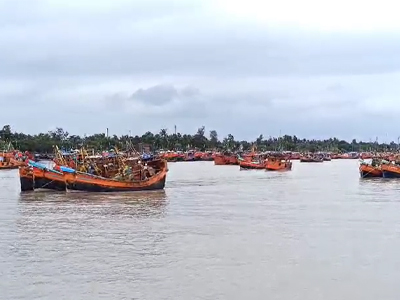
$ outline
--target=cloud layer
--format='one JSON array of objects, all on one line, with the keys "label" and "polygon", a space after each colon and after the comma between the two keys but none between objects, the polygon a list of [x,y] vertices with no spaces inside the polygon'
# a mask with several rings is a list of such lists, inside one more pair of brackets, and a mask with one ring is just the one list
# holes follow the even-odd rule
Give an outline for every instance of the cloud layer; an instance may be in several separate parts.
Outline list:
[{"label": "cloud layer", "polygon": [[307,137],[373,138],[379,136],[397,140],[396,119],[400,109],[398,102],[400,71],[400,33],[389,13],[385,24],[394,25],[386,28],[377,26],[373,28],[364,19],[355,20],[354,27],[336,28],[317,18],[311,18],[312,23],[302,24],[293,16],[288,22],[283,6],[269,7],[277,17],[264,21],[255,10],[241,8],[234,0],[230,10],[224,1],[126,1],[101,0],[93,1],[23,1],[2,1],[0,5],[0,43],[2,47],[0,58],[0,103],[8,112],[2,122],[11,124],[15,129],[33,133],[61,126],[74,133],[81,134],[102,131],[107,127],[115,134],[125,134],[130,130],[136,134],[176,126],[182,132],[195,132],[198,126],[205,125],[208,130],[215,129],[223,136],[230,133],[241,139],[254,139],[261,133],[266,136],[284,133]]}]

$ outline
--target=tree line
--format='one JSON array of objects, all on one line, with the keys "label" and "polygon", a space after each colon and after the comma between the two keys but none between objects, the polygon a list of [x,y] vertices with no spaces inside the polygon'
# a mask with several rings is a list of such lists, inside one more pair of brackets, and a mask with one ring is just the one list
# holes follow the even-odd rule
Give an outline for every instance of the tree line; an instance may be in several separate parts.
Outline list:
[{"label": "tree line", "polygon": [[398,151],[399,145],[394,142],[388,143],[369,142],[357,141],[354,139],[350,142],[333,138],[318,140],[301,139],[296,136],[284,135],[280,137],[270,137],[266,138],[261,134],[256,140],[252,141],[236,140],[231,133],[221,139],[216,131],[212,130],[207,133],[204,126],[198,128],[197,132],[193,134],[169,133],[167,129],[162,129],[157,133],[147,132],[140,136],[136,135],[108,136],[104,133],[100,133],[88,136],[71,135],[62,128],[57,128],[53,131],[32,135],[13,131],[10,125],[5,125],[0,131],[0,146],[4,149],[8,143],[12,143],[13,147],[22,151],[28,151],[38,153],[52,153],[54,146],[67,150],[83,147],[100,151],[107,150],[114,146],[120,149],[124,149],[128,147],[133,147],[140,152],[145,147],[149,147],[152,151],[161,150],[180,150],[197,149],[202,151],[209,150],[214,150],[247,151],[254,147],[260,151],[294,151],[305,152],[326,151],[339,152],[362,151]]}]

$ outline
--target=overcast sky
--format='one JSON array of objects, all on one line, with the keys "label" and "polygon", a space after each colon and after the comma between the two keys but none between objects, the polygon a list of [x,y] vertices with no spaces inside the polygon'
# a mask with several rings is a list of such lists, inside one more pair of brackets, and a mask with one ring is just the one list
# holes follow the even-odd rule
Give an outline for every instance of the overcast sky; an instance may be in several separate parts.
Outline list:
[{"label": "overcast sky", "polygon": [[396,1],[378,1],[338,0],[332,1],[302,0],[245,0],[129,0],[0,0],[0,87],[1,121],[17,130],[31,133],[44,132],[61,126],[73,134],[104,132],[108,126],[111,134],[141,134],[166,128],[172,133],[175,124],[180,132],[193,133],[203,124],[207,131],[216,129],[221,138],[231,132],[237,139],[255,139],[259,134],[276,136],[280,133],[309,138],[332,137],[365,139],[396,140],[400,133],[400,19],[398,13],[400,6]]}]

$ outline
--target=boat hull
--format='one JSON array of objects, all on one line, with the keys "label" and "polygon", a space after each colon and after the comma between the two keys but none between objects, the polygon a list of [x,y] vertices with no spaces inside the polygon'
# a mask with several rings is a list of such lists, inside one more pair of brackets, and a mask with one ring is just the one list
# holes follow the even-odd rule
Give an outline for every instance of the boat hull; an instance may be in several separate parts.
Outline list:
[{"label": "boat hull", "polygon": [[216,155],[214,158],[214,164],[217,165],[239,165],[239,162],[236,156],[232,155]]},{"label": "boat hull", "polygon": [[381,168],[383,175],[384,178],[400,178],[400,167],[398,166],[393,165],[389,165],[383,164],[381,167]]},{"label": "boat hull", "polygon": [[265,168],[265,164],[254,163],[244,162],[240,162],[239,167],[240,165],[240,170],[264,170]]},{"label": "boat hull", "polygon": [[290,171],[292,168],[292,162],[287,160],[285,161],[280,160],[282,159],[270,158],[267,161],[266,165],[265,167],[266,171]]},{"label": "boat hull", "polygon": [[383,171],[383,177],[386,178],[400,178],[400,174],[395,172],[387,171]]},{"label": "boat hull", "polygon": [[291,164],[280,166],[271,166],[267,165],[265,169],[267,170],[265,171],[290,171],[292,168],[292,164],[290,163]]},{"label": "boat hull", "polygon": [[20,176],[20,179],[21,191],[33,191],[35,189],[34,186],[33,176],[29,177],[30,176]]},{"label": "boat hull", "polygon": [[360,177],[363,178],[378,178],[383,177],[383,173],[381,169],[368,165],[362,165],[359,167]]},{"label": "boat hull", "polygon": [[309,159],[305,158],[307,159],[300,159],[300,162],[315,163],[321,163],[325,161],[322,159]]},{"label": "boat hull", "polygon": [[0,168],[0,170],[6,170],[17,169],[20,167],[16,165],[1,165]]},{"label": "boat hull", "polygon": [[21,167],[19,170],[21,189],[21,191],[32,191],[36,189],[47,189],[61,191],[66,191],[66,185],[62,173],[57,172],[53,171],[48,171],[35,168],[31,170],[27,167]]},{"label": "boat hull", "polygon": [[164,189],[168,170],[167,165],[167,161],[163,160],[157,160],[147,164],[159,170],[156,174],[144,180],[136,181],[121,181],[79,172],[63,172],[63,177],[67,187],[66,189],[90,192],[129,192],[140,191],[159,190]]},{"label": "boat hull", "polygon": [[103,185],[98,182],[86,182],[81,178],[77,178],[76,181],[70,182],[72,181],[67,180],[67,189],[80,191],[93,192],[126,192],[155,190],[159,190],[164,189],[166,180],[166,175],[153,183],[146,185],[136,186],[132,185],[120,186],[112,186],[109,182],[105,182]]},{"label": "boat hull", "polygon": [[154,161],[150,163],[153,165],[158,164],[159,170],[156,174],[146,179],[138,181],[122,181],[98,176],[86,173],[82,173],[66,167],[61,167],[61,171],[46,168],[37,164],[30,167],[21,167],[19,173],[20,173],[21,191],[27,191],[42,188],[64,191],[68,189],[73,190],[91,192],[115,192],[138,191],[157,190],[164,189],[168,170],[166,160],[154,162]]}]

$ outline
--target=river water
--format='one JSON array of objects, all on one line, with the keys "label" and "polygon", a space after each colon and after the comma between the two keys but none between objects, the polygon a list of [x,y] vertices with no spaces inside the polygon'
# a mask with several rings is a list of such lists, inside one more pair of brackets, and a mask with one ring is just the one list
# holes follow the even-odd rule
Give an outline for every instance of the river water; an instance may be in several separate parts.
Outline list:
[{"label": "river water", "polygon": [[259,171],[239,171],[238,166],[214,166],[212,162],[171,163],[165,192],[118,194],[102,194],[37,192],[20,194],[17,170],[1,171],[0,176],[0,299],[69,299],[173,299],[285,299],[289,300],[400,299],[400,184],[398,180],[359,180],[357,160],[339,160],[320,164],[294,162],[293,171],[282,173]]}]

